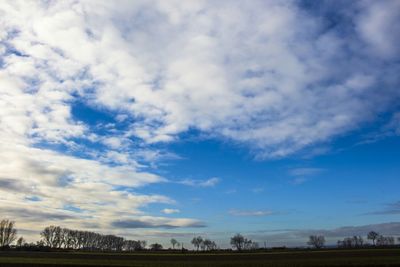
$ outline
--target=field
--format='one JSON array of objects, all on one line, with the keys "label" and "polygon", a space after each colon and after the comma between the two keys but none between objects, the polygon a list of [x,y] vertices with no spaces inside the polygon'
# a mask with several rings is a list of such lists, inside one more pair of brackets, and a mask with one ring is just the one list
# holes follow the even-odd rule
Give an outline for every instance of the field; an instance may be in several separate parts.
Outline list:
[{"label": "field", "polygon": [[0,252],[0,267],[7,266],[12,266],[14,267],[23,266],[112,266],[175,267],[225,267],[232,266],[255,267],[274,266],[278,267],[329,266],[368,266],[372,267],[385,266],[400,266],[400,249],[363,249],[361,250],[337,250],[303,251],[263,252],[245,253],[191,253],[189,252],[184,254],[167,252],[155,253],[150,252],[146,253],[100,253],[78,252],[30,252],[4,251]]}]

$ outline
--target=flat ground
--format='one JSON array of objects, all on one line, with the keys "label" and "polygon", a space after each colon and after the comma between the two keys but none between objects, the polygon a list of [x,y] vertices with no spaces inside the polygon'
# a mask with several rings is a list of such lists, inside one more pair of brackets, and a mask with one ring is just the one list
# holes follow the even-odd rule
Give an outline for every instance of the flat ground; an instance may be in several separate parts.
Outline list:
[{"label": "flat ground", "polygon": [[0,251],[0,267],[7,266],[48,266],[127,266],[160,267],[229,267],[227,266],[242,267],[290,267],[319,266],[328,267],[349,266],[353,267],[360,266],[380,267],[387,266],[400,266],[400,249],[363,249],[361,250],[342,250],[298,251],[260,252],[248,253],[192,253],[188,252],[184,254],[173,252],[168,252],[154,253],[150,252],[144,253],[101,253],[79,252],[34,252]]}]

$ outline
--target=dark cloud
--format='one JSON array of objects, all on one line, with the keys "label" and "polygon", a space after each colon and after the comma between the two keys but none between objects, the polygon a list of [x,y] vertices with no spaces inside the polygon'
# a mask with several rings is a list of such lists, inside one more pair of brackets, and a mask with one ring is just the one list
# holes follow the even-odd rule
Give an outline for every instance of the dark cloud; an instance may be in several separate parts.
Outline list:
[{"label": "dark cloud", "polygon": [[58,220],[75,219],[77,218],[69,214],[53,212],[44,211],[29,209],[18,208],[8,207],[0,207],[0,212],[2,216],[6,216],[12,218],[23,218],[29,221],[35,221],[54,220]]},{"label": "dark cloud", "polygon": [[3,190],[19,192],[24,191],[24,192],[29,191],[31,191],[31,189],[19,181],[14,179],[5,178],[1,178],[0,176],[0,190],[3,189]]}]

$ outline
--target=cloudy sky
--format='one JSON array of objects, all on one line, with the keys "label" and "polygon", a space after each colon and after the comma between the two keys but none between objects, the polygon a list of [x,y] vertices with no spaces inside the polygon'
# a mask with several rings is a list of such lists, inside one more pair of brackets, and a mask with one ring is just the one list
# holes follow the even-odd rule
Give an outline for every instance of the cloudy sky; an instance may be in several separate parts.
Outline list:
[{"label": "cloudy sky", "polygon": [[333,244],[339,237],[375,230],[387,234],[400,234],[400,28],[400,0],[368,1],[196,1],[139,1],[10,1],[0,2],[0,217],[15,220],[20,231],[29,241],[37,240],[39,230],[51,224],[167,243],[172,236],[187,244],[196,233],[214,239],[222,247],[227,246],[229,237],[237,231],[269,245],[303,245],[309,233],[324,233]]}]

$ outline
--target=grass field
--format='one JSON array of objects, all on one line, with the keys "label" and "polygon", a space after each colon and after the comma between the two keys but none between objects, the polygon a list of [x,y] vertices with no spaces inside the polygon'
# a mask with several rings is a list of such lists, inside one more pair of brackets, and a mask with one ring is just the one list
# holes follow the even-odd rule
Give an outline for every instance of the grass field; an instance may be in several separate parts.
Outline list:
[{"label": "grass field", "polygon": [[329,266],[368,266],[372,267],[385,266],[400,266],[400,249],[363,249],[361,250],[338,250],[304,251],[270,252],[242,253],[187,253],[183,254],[175,253],[106,253],[72,252],[0,252],[0,267],[5,266],[48,266],[127,266],[160,267],[219,267],[238,266],[249,267],[274,266],[278,267]]}]

